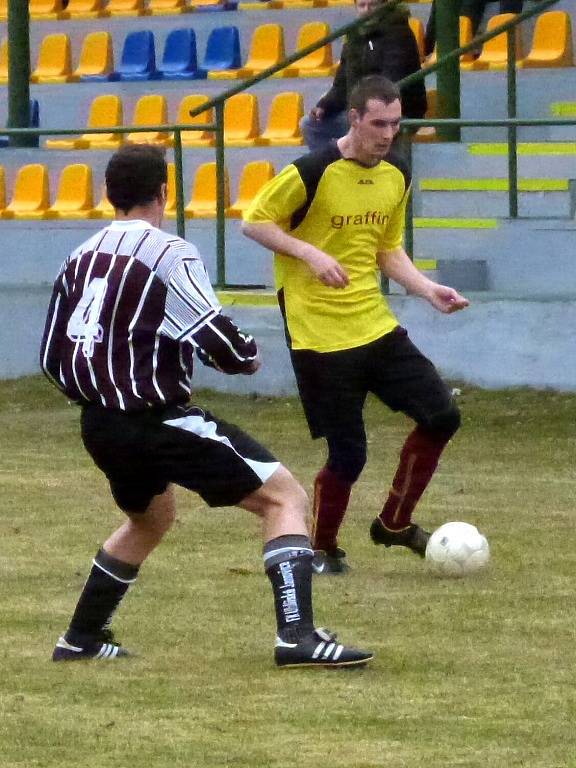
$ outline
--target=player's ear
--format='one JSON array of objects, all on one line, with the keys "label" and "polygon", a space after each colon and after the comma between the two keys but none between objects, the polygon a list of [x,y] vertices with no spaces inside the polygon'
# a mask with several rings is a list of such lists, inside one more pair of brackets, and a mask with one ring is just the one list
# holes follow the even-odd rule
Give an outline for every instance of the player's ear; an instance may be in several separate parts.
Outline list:
[{"label": "player's ear", "polygon": [[348,113],[348,117],[349,125],[353,127],[357,126],[361,119],[361,116],[357,109],[351,108]]},{"label": "player's ear", "polygon": [[159,198],[159,202],[164,205],[167,201],[167,183],[162,183],[160,189]]}]

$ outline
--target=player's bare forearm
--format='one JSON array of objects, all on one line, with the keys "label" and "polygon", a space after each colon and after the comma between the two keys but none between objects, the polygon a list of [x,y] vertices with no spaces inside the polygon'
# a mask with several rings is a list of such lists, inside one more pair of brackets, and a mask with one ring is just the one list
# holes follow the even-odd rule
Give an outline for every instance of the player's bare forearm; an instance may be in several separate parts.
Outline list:
[{"label": "player's bare forearm", "polygon": [[469,301],[452,288],[434,282],[421,273],[414,265],[402,247],[378,254],[378,263],[381,270],[385,275],[405,288],[408,293],[424,298],[438,310],[444,313],[452,313],[468,306]]},{"label": "player's bare forearm", "polygon": [[263,246],[275,252],[299,259],[307,264],[311,270],[322,283],[330,287],[339,288],[345,287],[349,281],[347,273],[337,260],[309,243],[292,236],[285,232],[274,222],[253,223],[243,222],[242,227],[243,233]]}]

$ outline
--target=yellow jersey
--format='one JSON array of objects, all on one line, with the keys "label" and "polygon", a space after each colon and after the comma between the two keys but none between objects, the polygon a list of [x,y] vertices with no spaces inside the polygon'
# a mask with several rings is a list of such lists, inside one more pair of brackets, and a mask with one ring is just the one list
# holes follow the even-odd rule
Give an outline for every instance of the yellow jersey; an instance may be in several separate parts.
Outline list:
[{"label": "yellow jersey", "polygon": [[243,217],[249,223],[273,222],[294,237],[314,245],[337,260],[349,275],[349,286],[337,289],[323,285],[304,261],[281,253],[275,253],[275,280],[291,348],[329,352],[349,349],[367,344],[390,332],[398,323],[381,291],[377,254],[400,246],[403,238],[405,211],[410,185],[409,172],[391,155],[373,167],[366,167],[354,160],[344,158],[334,142],[328,148],[305,155],[287,166],[260,190]]}]

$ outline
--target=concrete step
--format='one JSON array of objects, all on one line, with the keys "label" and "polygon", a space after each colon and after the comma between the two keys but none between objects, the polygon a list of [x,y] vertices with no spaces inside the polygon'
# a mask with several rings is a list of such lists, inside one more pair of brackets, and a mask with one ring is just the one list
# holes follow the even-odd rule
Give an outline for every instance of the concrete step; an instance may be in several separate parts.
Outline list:
[{"label": "concrete step", "polygon": [[[438,179],[420,179],[414,201],[414,211],[420,216],[430,217],[441,216],[449,211],[452,216],[465,217],[474,216],[481,212],[484,217],[507,217],[509,213],[508,179],[460,179],[440,178]],[[553,217],[558,218],[574,216],[574,184],[567,179],[519,179],[518,211],[521,217]]]}]

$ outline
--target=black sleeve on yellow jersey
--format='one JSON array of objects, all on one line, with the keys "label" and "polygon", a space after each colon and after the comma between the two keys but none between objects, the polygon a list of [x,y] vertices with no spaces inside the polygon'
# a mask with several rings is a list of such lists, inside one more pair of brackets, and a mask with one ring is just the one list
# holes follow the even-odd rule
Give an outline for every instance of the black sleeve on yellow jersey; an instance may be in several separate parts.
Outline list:
[{"label": "black sleeve on yellow jersey", "polygon": [[405,183],[405,192],[410,188],[412,179],[409,167],[406,161],[399,155],[395,149],[392,149],[385,159],[389,163],[398,169],[403,175]]},{"label": "black sleeve on yellow jersey", "polygon": [[320,180],[328,165],[341,159],[341,154],[335,142],[324,149],[312,152],[297,159],[293,162],[299,173],[306,190],[306,202],[297,210],[293,214],[290,221],[290,230],[294,230],[304,219],[313,200]]}]

